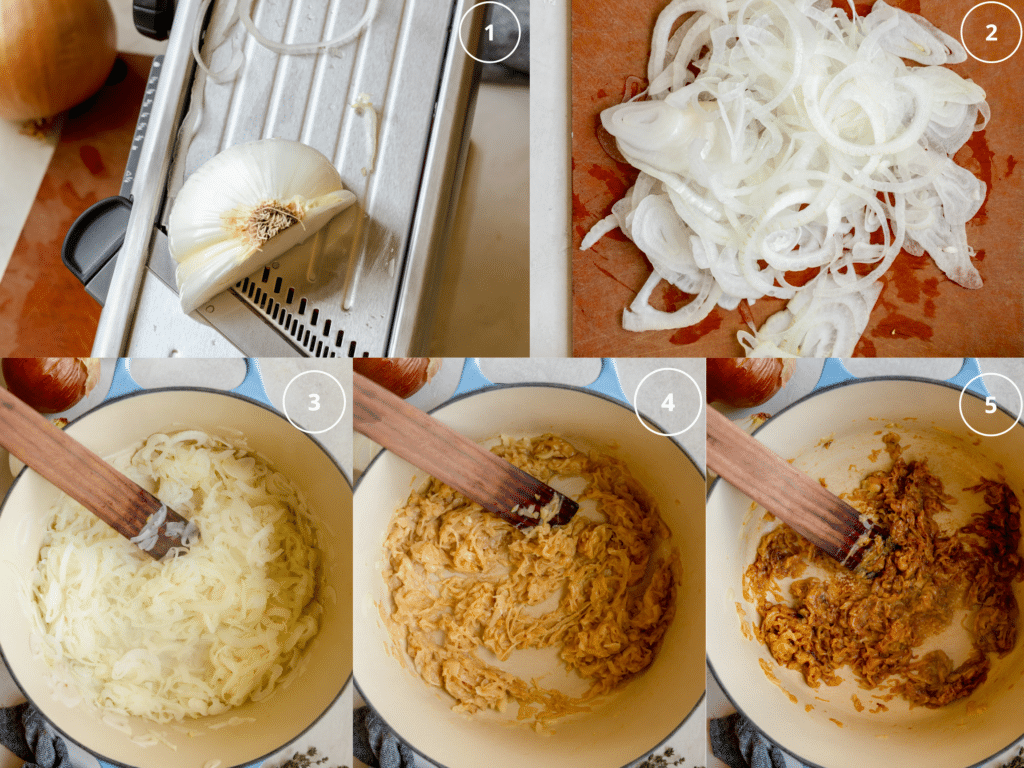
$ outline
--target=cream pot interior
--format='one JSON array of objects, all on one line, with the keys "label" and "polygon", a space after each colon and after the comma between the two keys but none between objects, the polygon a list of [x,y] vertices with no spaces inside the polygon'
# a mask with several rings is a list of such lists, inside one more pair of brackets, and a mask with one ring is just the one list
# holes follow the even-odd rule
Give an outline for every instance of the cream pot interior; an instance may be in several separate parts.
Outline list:
[{"label": "cream pot interior", "polygon": [[[758,620],[755,606],[743,599],[743,570],[753,561],[760,536],[773,524],[764,521],[763,509],[753,510],[751,500],[720,480],[714,483],[708,500],[707,649],[711,670],[732,702],[777,744],[809,764],[834,768],[856,764],[875,767],[918,765],[934,768],[964,768],[986,760],[1019,739],[1024,731],[1024,642],[1005,658],[995,660],[987,681],[968,698],[938,709],[912,708],[900,699],[883,702],[889,711],[872,712],[878,701],[870,691],[859,689],[850,670],[839,670],[845,682],[835,687],[808,688],[800,674],[776,664],[765,647],[752,638],[749,627]],[[1021,496],[1024,486],[1024,427],[1017,425],[1001,437],[982,437],[969,430],[959,412],[960,388],[917,380],[878,379],[853,382],[810,395],[768,421],[755,436],[815,478],[823,478],[835,493],[853,490],[867,473],[891,467],[881,436],[891,430],[899,434],[906,459],[928,458],[929,469],[943,481],[945,490],[959,498],[951,525],[959,525],[984,507],[980,494],[961,491],[984,478],[1002,478]],[[1001,411],[987,417],[984,400],[967,394],[963,399],[964,414],[971,425],[990,434],[1011,427],[1014,419]],[[968,648],[962,633],[953,630],[949,650],[955,664],[964,660]],[[1024,600],[1020,583],[1016,585],[1017,600]],[[858,697],[864,709],[859,712],[852,697]]]},{"label": "cream pot interior", "polygon": [[202,768],[217,760],[223,768],[249,763],[281,748],[314,723],[339,695],[351,673],[351,489],[341,470],[317,443],[291,426],[283,416],[241,398],[203,389],[151,390],[104,404],[72,423],[66,432],[104,457],[135,444],[151,434],[177,425],[208,430],[231,429],[244,433],[250,448],[265,455],[279,471],[299,485],[315,515],[324,561],[324,614],[319,634],[311,643],[299,677],[260,703],[249,703],[222,715],[160,726],[138,718],[129,721],[134,737],[152,732],[173,745],[140,746],[83,705],[71,708],[53,696],[42,664],[33,658],[29,645],[29,625],[17,593],[36,561],[56,489],[28,470],[21,472],[0,510],[0,572],[4,587],[0,592],[0,648],[13,677],[27,696],[62,733],[105,760],[143,768]]},{"label": "cream pot interior", "polygon": [[[598,449],[624,459],[635,477],[656,497],[662,516],[672,532],[671,541],[681,549],[684,576],[677,598],[677,612],[655,663],[593,712],[557,721],[553,734],[540,734],[514,722],[516,706],[503,715],[480,713],[471,717],[450,711],[455,700],[420,680],[407,661],[399,662],[380,617],[379,607],[388,605],[389,597],[381,575],[383,539],[392,515],[427,476],[387,451],[378,456],[360,479],[356,490],[355,555],[354,593],[357,628],[355,635],[355,684],[401,738],[433,762],[448,768],[478,768],[482,764],[499,768],[587,766],[591,768],[619,768],[640,757],[666,739],[689,715],[704,694],[703,632],[704,546],[703,477],[685,453],[670,440],[643,429],[632,410],[583,391],[552,386],[515,386],[487,390],[450,402],[433,413],[437,418],[474,440],[485,443],[503,434],[520,437],[554,433],[583,449]],[[520,651],[528,656],[543,651]]]}]

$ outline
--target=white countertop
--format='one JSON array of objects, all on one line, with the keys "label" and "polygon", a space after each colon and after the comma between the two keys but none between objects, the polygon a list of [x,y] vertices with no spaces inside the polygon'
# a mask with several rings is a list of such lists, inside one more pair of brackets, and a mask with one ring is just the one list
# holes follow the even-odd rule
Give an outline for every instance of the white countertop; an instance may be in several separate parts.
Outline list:
[{"label": "white countertop", "polygon": [[570,309],[571,293],[570,222],[571,146],[570,125],[571,83],[570,66],[570,4],[568,0],[533,0],[531,4],[532,30],[531,71],[535,73],[530,94],[531,122],[531,147],[530,158],[533,182],[530,195],[531,253],[530,327],[531,355],[535,357],[569,356],[571,352],[571,326]]}]

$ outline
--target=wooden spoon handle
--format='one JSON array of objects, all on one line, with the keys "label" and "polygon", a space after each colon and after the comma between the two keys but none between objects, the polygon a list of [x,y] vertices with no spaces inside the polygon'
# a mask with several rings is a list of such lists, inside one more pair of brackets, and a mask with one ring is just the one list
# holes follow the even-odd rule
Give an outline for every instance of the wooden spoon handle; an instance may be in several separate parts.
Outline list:
[{"label": "wooden spoon handle", "polygon": [[[548,486],[517,467],[450,428],[361,374],[354,373],[353,421],[355,429],[402,458],[440,480],[490,511],[521,527],[535,525],[538,520],[512,512],[517,506],[521,509],[546,505],[557,494]],[[551,524],[566,523],[578,507],[574,501],[562,497],[561,508]]]},{"label": "wooden spoon handle", "polygon": [[860,538],[871,533],[856,510],[813,479],[795,468],[713,408],[707,408],[707,465],[725,480],[755,501],[835,559],[851,568],[858,564],[851,559],[851,553],[861,552],[865,541]]},{"label": "wooden spoon handle", "polygon": [[[95,514],[126,538],[137,537],[151,515],[159,511],[163,505],[158,499],[6,390],[0,387],[0,444],[27,466]],[[146,552],[158,560],[173,546],[183,546],[179,537],[167,536],[162,525],[155,545]],[[171,509],[168,509],[165,523],[187,521]]]}]

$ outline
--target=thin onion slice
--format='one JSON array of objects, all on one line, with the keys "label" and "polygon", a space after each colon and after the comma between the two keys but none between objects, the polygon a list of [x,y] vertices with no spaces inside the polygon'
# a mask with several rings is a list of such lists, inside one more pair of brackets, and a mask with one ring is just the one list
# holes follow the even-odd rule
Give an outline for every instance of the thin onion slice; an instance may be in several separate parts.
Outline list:
[{"label": "thin onion slice", "polygon": [[[215,82],[220,83],[228,82],[234,78],[244,62],[244,56],[240,48],[233,46],[231,60],[222,68],[214,70],[203,60],[200,48],[200,42],[203,38],[204,28],[202,21],[206,18],[212,0],[203,0],[198,13],[192,40],[192,52],[198,67],[204,74]],[[227,38],[226,30],[224,26],[207,30],[205,43],[212,52]],[[233,25],[233,18],[236,10],[233,4],[229,17],[228,28]]]},{"label": "thin onion slice", "polygon": [[[224,16],[225,24],[210,35],[209,30],[204,45],[214,51],[227,37],[226,31],[233,27],[237,18],[251,36],[262,46],[278,54],[303,55],[319,53],[337,48],[357,38],[376,16],[381,0],[369,0],[362,16],[353,26],[331,39],[316,42],[288,43],[271,40],[256,27],[252,17],[252,9],[256,0],[231,0]],[[231,82],[244,63],[244,55],[240,48],[233,47],[230,61],[220,69],[214,70],[203,60],[200,48],[200,41],[203,36],[208,9],[213,0],[203,0],[196,18],[191,48],[198,67],[208,77],[218,83]]]},{"label": "thin onion slice", "polygon": [[238,11],[240,20],[250,34],[263,46],[276,53],[298,55],[309,54],[332,49],[345,44],[358,37],[376,15],[379,5],[379,0],[368,0],[367,6],[363,15],[354,26],[332,39],[324,41],[291,44],[270,40],[257,28],[252,18],[252,7],[256,0],[243,1]]},{"label": "thin onion slice", "polygon": [[361,169],[363,177],[373,172],[375,168],[377,151],[378,113],[373,104],[371,95],[364,93],[360,93],[355,101],[350,105],[357,115],[363,116],[364,120],[369,164]]}]

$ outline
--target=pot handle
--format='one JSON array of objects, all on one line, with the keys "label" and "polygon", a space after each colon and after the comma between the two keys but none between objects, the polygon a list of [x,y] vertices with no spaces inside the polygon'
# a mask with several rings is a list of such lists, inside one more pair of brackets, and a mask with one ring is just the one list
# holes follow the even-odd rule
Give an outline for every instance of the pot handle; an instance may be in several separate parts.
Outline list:
[{"label": "pot handle", "polygon": [[452,396],[456,397],[495,385],[482,373],[477,358],[471,358],[467,357],[465,360],[459,382]]},{"label": "pot handle", "polygon": [[[630,405],[621,387],[615,363],[611,358],[602,358],[601,369],[596,379],[584,388],[607,396],[626,404]],[[477,358],[466,358],[460,379],[453,396],[455,397],[495,385],[482,372]]]},{"label": "pot handle", "polygon": [[258,360],[254,358],[245,358],[246,372],[242,382],[236,387],[228,391],[234,394],[242,396],[273,408],[272,404],[266,392]]},{"label": "pot handle", "polygon": [[[268,406],[273,407],[267,395],[260,370],[258,361],[254,358],[245,358],[246,372],[242,382],[236,387],[227,391]],[[130,370],[131,358],[118,358],[112,381],[104,401],[124,396],[145,389],[132,378]]]},{"label": "pot handle", "polygon": [[[958,373],[946,382],[961,388],[965,387],[970,391],[984,398],[988,397],[989,393],[980,377],[981,373],[980,367],[976,358],[964,358],[962,366]],[[827,358],[824,363],[820,377],[812,392],[856,378],[845,366],[839,358]]]},{"label": "pot handle", "polygon": [[614,360],[610,358],[602,358],[601,369],[597,378],[586,388],[612,398],[632,407],[622,388]]}]

